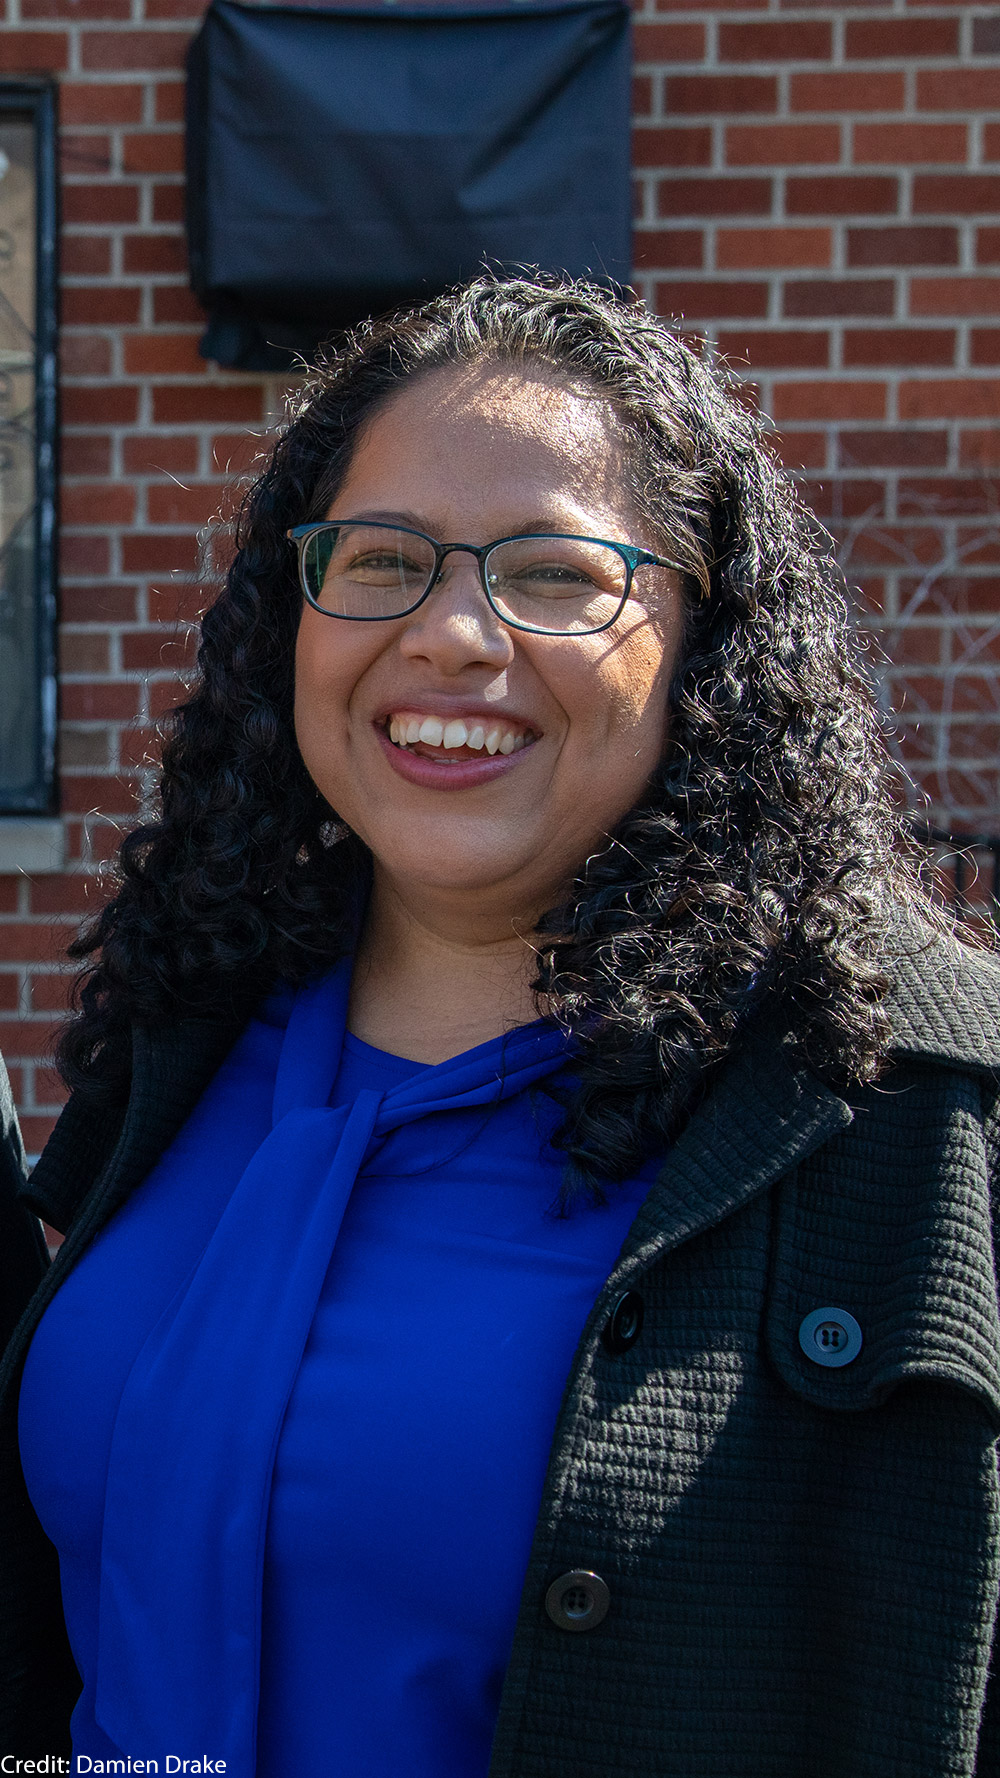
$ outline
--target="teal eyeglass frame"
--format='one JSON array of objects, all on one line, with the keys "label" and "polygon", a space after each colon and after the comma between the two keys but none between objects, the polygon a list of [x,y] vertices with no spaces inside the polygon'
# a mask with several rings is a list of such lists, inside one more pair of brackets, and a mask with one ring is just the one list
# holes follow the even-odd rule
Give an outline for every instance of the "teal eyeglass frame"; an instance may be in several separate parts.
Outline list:
[{"label": "teal eyeglass frame", "polygon": [[[496,539],[484,547],[461,543],[446,545],[412,527],[364,520],[324,521],[296,525],[286,531],[286,538],[296,545],[298,574],[301,590],[309,605],[322,615],[352,622],[389,622],[412,614],[428,597],[439,579],[444,561],[450,553],[469,553],[476,559],[482,589],[492,611],[506,627],[533,634],[560,636],[574,636],[598,634],[609,628],[618,620],[631,592],[635,571],[640,566],[677,567],[673,563],[642,547],[571,533],[542,532],[520,533]],[[492,551],[508,543],[537,540],[541,536],[559,540],[595,544],[614,550],[623,561],[626,569],[625,589],[612,616],[603,623],[588,630],[552,630],[514,620],[497,607],[488,583],[487,560]],[[325,531],[345,529],[349,525],[364,525],[365,529],[399,532],[416,537],[430,545],[434,552],[434,565],[423,593],[407,607],[389,617],[348,614],[326,610],[310,593],[304,571],[304,550],[310,538]]]}]

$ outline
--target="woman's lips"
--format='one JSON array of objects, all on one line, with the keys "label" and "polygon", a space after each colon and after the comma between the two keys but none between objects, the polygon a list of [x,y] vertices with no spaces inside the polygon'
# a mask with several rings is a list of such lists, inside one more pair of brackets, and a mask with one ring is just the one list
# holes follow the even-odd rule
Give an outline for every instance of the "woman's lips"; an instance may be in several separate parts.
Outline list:
[{"label": "woman's lips", "polygon": [[463,747],[461,757],[457,752],[423,743],[400,745],[392,742],[386,728],[377,723],[373,726],[380,745],[391,767],[403,779],[419,787],[446,790],[466,789],[489,783],[513,769],[533,745],[533,739],[525,738],[520,746],[507,752],[468,751]]}]

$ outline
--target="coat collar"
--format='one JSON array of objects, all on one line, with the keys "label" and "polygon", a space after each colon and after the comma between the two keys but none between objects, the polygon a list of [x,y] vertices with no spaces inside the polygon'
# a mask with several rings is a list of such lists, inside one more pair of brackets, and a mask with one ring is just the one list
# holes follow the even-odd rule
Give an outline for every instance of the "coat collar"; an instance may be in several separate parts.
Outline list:
[{"label": "coat collar", "polygon": [[[605,1290],[612,1294],[649,1265],[656,1255],[718,1223],[791,1170],[854,1119],[850,1104],[800,1062],[778,1023],[765,1018],[723,1069],[679,1136],[637,1216]],[[1000,1075],[1000,964],[990,955],[901,919],[894,935],[887,967],[894,981],[887,1007],[892,1032],[891,1053],[894,1058],[919,1057],[950,1067]]]},{"label": "coat collar", "polygon": [[909,922],[896,929],[887,965],[894,981],[887,1007],[893,1031],[893,1049],[896,1054],[923,1056],[946,1065],[1000,1071],[1000,963],[995,953],[972,949],[955,938],[930,933]]},{"label": "coat collar", "polygon": [[794,1060],[790,1045],[773,1029],[761,1028],[723,1069],[680,1134],[635,1219],[607,1288],[619,1289],[629,1277],[645,1269],[659,1253],[715,1225],[771,1185],[854,1118],[848,1102]]}]

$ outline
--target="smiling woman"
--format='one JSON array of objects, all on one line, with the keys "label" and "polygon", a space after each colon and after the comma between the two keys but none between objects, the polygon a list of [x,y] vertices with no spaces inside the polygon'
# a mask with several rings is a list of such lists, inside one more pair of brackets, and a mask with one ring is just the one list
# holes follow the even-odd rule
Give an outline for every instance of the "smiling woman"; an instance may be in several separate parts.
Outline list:
[{"label": "smiling woman", "polygon": [[[450,540],[403,556],[412,587],[396,622],[331,623],[345,599],[339,541],[326,568],[320,600],[302,610],[295,656],[295,723],[299,749],[311,779],[372,854],[374,882],[352,995],[352,1026],[362,1037],[421,1061],[438,1061],[515,1023],[533,1017],[529,940],[545,910],[565,900],[578,869],[635,804],[664,752],[668,684],[684,624],[679,579],[641,535],[627,603],[628,560],[611,546],[632,550],[646,526],[628,491],[621,443],[610,402],[554,384],[551,376],[506,366],[461,370],[446,365],[394,395],[366,424],[327,516],[329,522],[399,523]],[[386,554],[373,555],[350,555],[351,572],[386,577]],[[476,978],[483,969],[508,979],[503,997],[480,992]],[[449,541],[468,533],[481,540],[482,557]],[[511,624],[510,600],[536,627]]]},{"label": "smiling woman", "polygon": [[947,927],[898,832],[892,772],[835,570],[747,412],[715,371],[639,307],[578,283],[483,278],[423,308],[370,324],[318,367],[245,504],[228,582],[204,619],[199,683],[168,725],[160,813],[123,842],[118,893],[74,949],[88,964],[60,1058],[74,1095],[24,1196],[68,1236],[15,1331],[0,1379],[8,1534],[2,1734],[26,1754],[70,1746],[80,1759],[222,1758],[240,1778],[332,1769],[360,1778],[668,1778],[989,1778],[1000,1759],[1000,1700],[987,1672],[998,1597],[1000,1322],[989,1232],[1000,1060],[1000,970]]}]

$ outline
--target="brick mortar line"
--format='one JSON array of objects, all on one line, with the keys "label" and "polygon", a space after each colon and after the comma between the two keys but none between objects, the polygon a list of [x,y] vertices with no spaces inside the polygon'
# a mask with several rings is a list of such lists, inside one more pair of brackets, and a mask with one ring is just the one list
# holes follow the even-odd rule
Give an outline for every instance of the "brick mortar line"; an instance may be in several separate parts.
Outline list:
[{"label": "brick mortar line", "polygon": [[[662,24],[676,22],[729,22],[753,24],[775,19],[781,22],[810,22],[825,21],[838,16],[840,9],[832,3],[821,7],[803,5],[784,8],[773,3],[768,9],[733,6],[709,15],[695,5],[663,12],[648,4],[632,13],[633,23]],[[892,4],[852,6],[846,18],[871,23],[889,22],[899,17],[914,20],[927,18],[949,22],[966,13],[974,17],[992,16],[990,9],[982,3],[970,3],[950,7],[946,5],[914,8],[902,0],[892,0]]]},{"label": "brick mortar line", "polygon": [[[4,22],[7,29],[22,34],[59,36],[78,44],[84,34],[111,37],[127,32],[131,35],[146,33],[155,35],[194,36],[205,15],[201,12],[188,18],[170,19],[141,18],[137,21],[130,19],[88,18],[82,19],[42,17],[27,19],[13,17],[13,4],[10,17]],[[103,84],[106,77],[139,79],[141,70],[101,69],[82,69],[82,77],[95,84]],[[180,71],[169,69],[162,72],[175,74]]]},{"label": "brick mortar line", "polygon": [[[991,116],[1000,106],[977,107],[956,105],[928,108],[913,104],[865,108],[848,106],[830,109],[784,108],[762,111],[730,111],[721,116],[717,109],[672,111],[665,106],[662,120],[677,129],[721,120],[727,127],[752,127],[756,125],[763,129],[779,124],[839,124],[912,122],[923,123],[966,121],[986,115]],[[647,114],[643,113],[631,121],[631,127],[640,128]],[[871,69],[866,72],[896,72],[900,70]],[[651,66],[648,70],[636,69],[637,73],[654,71]],[[665,79],[667,70],[661,70]]]},{"label": "brick mortar line", "polygon": [[738,76],[743,74],[757,78],[773,75],[778,77],[831,72],[839,74],[894,73],[914,73],[960,70],[986,71],[1000,63],[998,52],[963,52],[961,42],[954,51],[896,52],[888,55],[846,56],[840,62],[836,58],[836,48],[829,54],[795,57],[718,58],[710,63],[708,59],[673,60],[656,57],[634,61],[633,71],[638,74],[661,73],[675,79],[696,78],[706,69],[714,76]]}]

